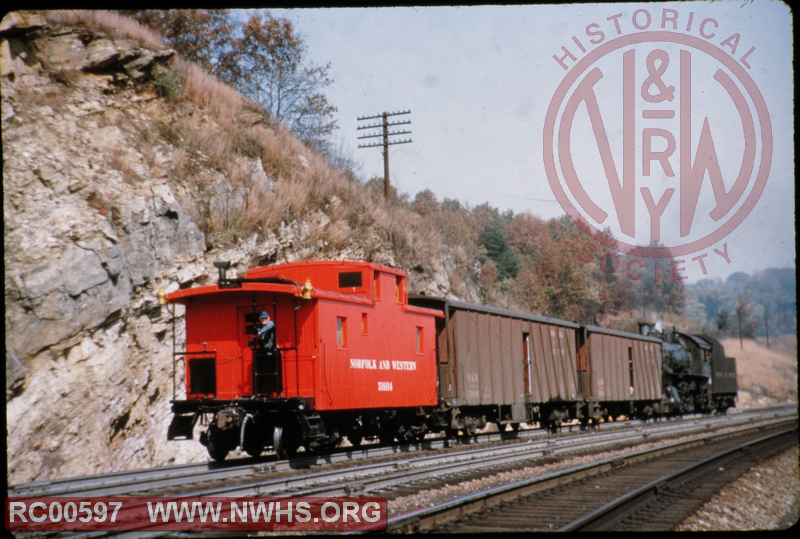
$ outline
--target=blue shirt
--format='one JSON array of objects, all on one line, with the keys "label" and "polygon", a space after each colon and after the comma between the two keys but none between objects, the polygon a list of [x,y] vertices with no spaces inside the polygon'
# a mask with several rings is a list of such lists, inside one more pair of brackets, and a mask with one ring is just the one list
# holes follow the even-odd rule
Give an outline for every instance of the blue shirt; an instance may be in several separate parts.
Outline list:
[{"label": "blue shirt", "polygon": [[265,324],[257,329],[257,338],[263,341],[266,348],[274,348],[275,344],[275,324],[271,319]]}]

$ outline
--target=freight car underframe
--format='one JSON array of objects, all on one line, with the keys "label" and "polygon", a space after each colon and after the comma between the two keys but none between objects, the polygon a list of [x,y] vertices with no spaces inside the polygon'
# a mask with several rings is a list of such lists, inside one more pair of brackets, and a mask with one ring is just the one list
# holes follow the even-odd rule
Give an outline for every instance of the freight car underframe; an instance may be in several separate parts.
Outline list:
[{"label": "freight car underframe", "polygon": [[290,458],[302,445],[309,453],[320,454],[328,452],[339,444],[344,436],[357,448],[366,437],[376,437],[384,444],[389,444],[396,440],[402,442],[421,441],[428,432],[444,430],[449,424],[444,420],[445,414],[437,410],[418,407],[382,409],[337,410],[315,411],[313,399],[298,397],[284,398],[253,397],[231,400],[201,399],[172,401],[173,418],[168,431],[168,439],[192,439],[194,429],[198,422],[208,427],[200,433],[200,442],[207,447],[211,457],[219,461],[224,460],[228,452],[239,447],[252,456],[258,455],[265,449],[272,448],[280,458]]},{"label": "freight car underframe", "polygon": [[224,460],[229,452],[239,447],[253,457],[271,447],[280,458],[292,458],[301,446],[310,454],[324,454],[337,447],[345,435],[352,446],[358,447],[364,438],[377,438],[381,444],[422,442],[427,433],[444,433],[449,437],[470,436],[490,423],[495,423],[501,431],[510,428],[516,431],[521,423],[536,424],[554,433],[567,421],[580,420],[582,428],[621,418],[647,419],[663,414],[669,409],[664,402],[634,401],[600,403],[593,399],[572,402],[528,403],[524,405],[449,406],[442,401],[438,407],[412,407],[406,408],[315,411],[313,399],[299,397],[285,398],[253,397],[232,400],[198,399],[172,401],[173,418],[168,431],[168,440],[192,439],[195,426],[199,423],[207,428],[200,433],[199,440],[207,449],[211,457],[218,461]]},{"label": "freight car underframe", "polygon": [[647,420],[664,414],[668,408],[664,399],[660,400],[600,402],[591,397],[576,401],[564,401],[556,400],[545,403],[528,402],[522,407],[517,405],[451,406],[448,434],[455,435],[460,431],[465,434],[472,434],[478,429],[485,427],[487,423],[495,423],[501,432],[509,426],[514,430],[518,429],[520,424],[535,425],[550,432],[557,432],[565,423],[576,420],[580,422],[581,428],[596,427],[601,421],[606,422],[622,419],[634,419]]}]

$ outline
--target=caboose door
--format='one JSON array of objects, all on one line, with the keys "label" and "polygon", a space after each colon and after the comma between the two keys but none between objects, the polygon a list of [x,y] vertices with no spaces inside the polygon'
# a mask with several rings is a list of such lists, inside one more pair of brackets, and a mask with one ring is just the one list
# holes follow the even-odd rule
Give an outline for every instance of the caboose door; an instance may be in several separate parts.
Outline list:
[{"label": "caboose door", "polygon": [[[238,317],[240,324],[239,339],[244,357],[242,372],[240,374],[242,384],[252,396],[285,397],[285,372],[284,365],[287,360],[296,362],[297,347],[296,340],[296,323],[293,297],[283,294],[274,293],[267,296],[260,293],[251,306],[239,308]],[[254,338],[260,325],[259,321],[260,313],[267,311],[275,325],[274,348],[268,348]]]}]

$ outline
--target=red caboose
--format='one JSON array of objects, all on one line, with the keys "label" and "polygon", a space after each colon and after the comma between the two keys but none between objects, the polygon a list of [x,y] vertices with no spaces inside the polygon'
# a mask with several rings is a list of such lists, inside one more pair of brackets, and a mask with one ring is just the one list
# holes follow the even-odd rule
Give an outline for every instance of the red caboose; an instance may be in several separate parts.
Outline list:
[{"label": "red caboose", "polygon": [[[241,279],[227,279],[225,263],[218,263],[220,278],[216,285],[180,290],[168,295],[168,301],[186,306],[186,349],[175,356],[185,358],[185,399],[173,398],[173,419],[168,438],[190,438],[200,416],[210,420],[208,429],[200,437],[212,457],[220,460],[238,446],[254,456],[270,445],[282,456],[291,455],[300,445],[310,451],[326,449],[336,445],[344,434],[356,446],[364,436],[379,436],[384,440],[424,433],[424,418],[417,417],[417,410],[437,405],[435,321],[440,312],[407,304],[407,276],[401,271],[376,264],[357,262],[301,262],[252,269]],[[256,337],[260,315],[266,311],[275,325],[274,348],[266,350]]]}]

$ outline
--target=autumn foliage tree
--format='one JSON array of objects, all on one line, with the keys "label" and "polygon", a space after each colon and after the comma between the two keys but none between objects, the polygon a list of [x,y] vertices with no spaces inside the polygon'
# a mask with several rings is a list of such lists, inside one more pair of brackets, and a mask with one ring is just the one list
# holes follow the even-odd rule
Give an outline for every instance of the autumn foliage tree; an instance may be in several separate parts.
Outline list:
[{"label": "autumn foliage tree", "polygon": [[486,203],[470,209],[451,199],[438,203],[432,191],[426,190],[417,194],[410,206],[422,216],[429,225],[439,231],[449,246],[463,254],[463,259],[474,263],[471,267],[477,281],[480,301],[492,305],[586,323],[599,323],[607,315],[619,309],[629,308],[633,294],[628,292],[632,286],[630,282],[605,273],[600,268],[600,252],[587,263],[579,258],[583,244],[590,238],[567,217],[545,220],[526,213],[514,215],[511,211],[502,212]]},{"label": "autumn foliage tree", "polygon": [[[666,312],[679,313],[683,311],[686,303],[686,298],[683,280],[674,278],[672,266],[674,258],[670,258],[650,259],[646,262],[646,266],[641,275],[635,282],[635,291],[638,305],[641,309],[643,317],[647,318],[648,313],[661,313]],[[650,247],[660,247],[660,245],[654,244]]]},{"label": "autumn foliage tree", "polygon": [[177,10],[153,10],[121,11],[121,13],[129,16],[160,34],[169,45],[184,59],[199,65],[214,74],[218,56],[228,44],[235,26],[228,10],[175,9]]},{"label": "autumn foliage tree", "polygon": [[515,295],[541,314],[578,321],[584,323],[597,323],[611,310],[611,285],[600,270],[598,264],[582,262],[578,256],[586,239],[586,235],[565,216],[547,221],[528,214],[518,214],[510,224],[507,236],[521,258],[519,275],[516,280]]},{"label": "autumn foliage tree", "polygon": [[305,44],[288,19],[276,18],[265,12],[253,13],[244,24],[238,23],[228,10],[145,10],[125,13],[162,34],[167,42],[185,59],[198,64],[254,101],[260,103],[273,119],[288,123],[295,135],[309,146],[327,155],[334,153],[329,137],[337,127],[332,115],[337,110],[328,100],[322,90],[333,82],[328,76],[330,65],[316,66],[307,62]]}]

